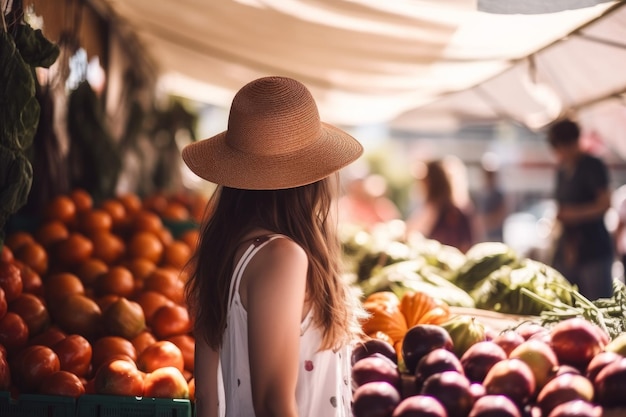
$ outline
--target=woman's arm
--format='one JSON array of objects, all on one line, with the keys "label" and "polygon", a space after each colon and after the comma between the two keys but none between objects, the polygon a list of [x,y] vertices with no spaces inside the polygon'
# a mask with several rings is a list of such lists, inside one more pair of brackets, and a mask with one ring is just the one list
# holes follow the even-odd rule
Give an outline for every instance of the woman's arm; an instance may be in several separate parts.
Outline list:
[{"label": "woman's arm", "polygon": [[219,353],[215,351],[201,338],[197,336],[195,344],[194,374],[195,382],[195,416],[200,417],[218,417],[218,388],[217,381],[218,373]]},{"label": "woman's arm", "polygon": [[297,407],[295,395],[298,374],[300,329],[304,306],[308,263],[306,254],[303,249],[291,240],[281,238],[271,242],[256,255],[248,266],[244,278],[248,277],[244,300],[248,314],[248,339],[252,394],[256,417],[297,417]]}]

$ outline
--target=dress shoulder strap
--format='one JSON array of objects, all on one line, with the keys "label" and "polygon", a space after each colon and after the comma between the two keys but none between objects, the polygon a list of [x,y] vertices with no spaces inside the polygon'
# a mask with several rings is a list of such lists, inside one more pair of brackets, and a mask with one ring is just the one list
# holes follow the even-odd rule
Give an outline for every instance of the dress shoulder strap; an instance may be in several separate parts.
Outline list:
[{"label": "dress shoulder strap", "polygon": [[260,249],[273,240],[277,238],[286,238],[286,236],[279,234],[272,234],[268,235],[265,235],[254,238],[244,253],[239,260],[233,272],[233,276],[231,280],[229,291],[229,307],[232,302],[235,294],[239,289],[239,285],[245,269],[252,258]]}]

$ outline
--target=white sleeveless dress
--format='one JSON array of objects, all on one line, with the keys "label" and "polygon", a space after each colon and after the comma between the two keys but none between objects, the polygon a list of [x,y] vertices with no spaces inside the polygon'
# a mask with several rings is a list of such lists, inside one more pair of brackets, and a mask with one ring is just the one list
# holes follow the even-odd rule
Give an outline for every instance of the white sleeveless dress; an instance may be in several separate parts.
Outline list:
[{"label": "white sleeveless dress", "polygon": [[[313,323],[311,310],[301,324],[299,371],[296,390],[296,397],[299,417],[351,417],[350,349],[348,346],[336,352],[331,350],[317,351],[322,339],[322,333]],[[247,312],[240,302],[239,285],[243,272],[251,259],[261,248],[273,239],[285,237],[281,235],[270,235],[255,240],[248,248],[235,268],[230,287],[231,299],[220,357],[221,379],[218,375],[220,413],[221,417],[254,417],[248,356]]]}]

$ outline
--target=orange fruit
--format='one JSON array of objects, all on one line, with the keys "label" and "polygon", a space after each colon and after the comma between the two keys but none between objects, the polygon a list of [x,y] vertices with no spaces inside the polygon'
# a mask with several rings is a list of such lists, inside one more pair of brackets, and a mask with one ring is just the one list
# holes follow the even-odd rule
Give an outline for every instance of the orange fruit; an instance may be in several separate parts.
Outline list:
[{"label": "orange fruit", "polygon": [[145,258],[157,264],[160,262],[163,252],[164,246],[159,237],[152,232],[142,231],[143,232],[138,232],[132,235],[127,245],[127,253],[132,258]]},{"label": "orange fruit", "polygon": [[108,268],[110,269],[98,277],[95,282],[94,287],[96,294],[101,295],[112,294],[124,297],[130,296],[134,291],[134,278],[130,270],[123,266],[119,265]]},{"label": "orange fruit", "polygon": [[36,272],[41,275],[45,274],[48,269],[48,254],[45,248],[40,243],[34,242],[26,243],[14,251],[14,257],[30,267]]},{"label": "orange fruit", "polygon": [[109,231],[103,230],[100,231],[96,231],[90,236],[94,247],[92,257],[103,260],[106,264],[111,265],[117,262],[125,252],[125,243],[121,238]]},{"label": "orange fruit", "polygon": [[191,257],[192,251],[190,247],[184,242],[180,240],[176,240],[172,242],[172,243],[165,247],[163,255],[163,263],[166,265],[171,266],[175,268],[182,269],[187,263]]},{"label": "orange fruit", "polygon": [[70,224],[75,220],[77,209],[75,202],[67,195],[58,195],[50,200],[44,207],[43,212],[43,218],[47,220],[58,220],[66,224]]},{"label": "orange fruit", "polygon": [[47,303],[51,305],[51,306],[56,305],[62,306],[64,299],[73,294],[85,294],[85,289],[81,280],[75,274],[67,272],[60,272],[48,276],[44,281],[44,293]]},{"label": "orange fruit", "polygon": [[158,339],[164,339],[169,337],[189,333],[192,328],[192,323],[188,311],[185,307],[178,304],[171,305],[166,305],[161,307],[155,311],[152,317],[151,324],[152,331]]},{"label": "orange fruit", "polygon": [[163,294],[156,291],[148,290],[142,291],[134,297],[134,301],[135,301],[142,307],[147,324],[150,325],[154,314],[159,308],[165,305],[172,305],[175,303]]},{"label": "orange fruit", "polygon": [[106,211],[101,209],[93,209],[79,214],[78,223],[79,231],[87,235],[91,235],[97,232],[106,231],[110,231],[113,224],[112,216]]},{"label": "orange fruit", "polygon": [[144,281],[143,291],[148,290],[159,292],[167,297],[175,303],[182,303],[184,298],[184,283],[179,279],[178,274],[174,270],[161,267],[157,267]]},{"label": "orange fruit", "polygon": [[93,209],[93,199],[91,195],[85,190],[80,188],[76,188],[70,192],[69,196],[75,204],[77,212],[82,212]]},{"label": "orange fruit", "polygon": [[82,234],[77,232],[71,232],[67,239],[59,242],[54,246],[54,260],[64,266],[72,266],[77,265],[91,257],[93,252],[94,246],[91,240]]},{"label": "orange fruit", "polygon": [[65,239],[69,236],[69,232],[68,228],[66,224],[58,220],[51,220],[43,223],[35,232],[35,237],[38,242],[46,248],[50,247],[55,243]]}]

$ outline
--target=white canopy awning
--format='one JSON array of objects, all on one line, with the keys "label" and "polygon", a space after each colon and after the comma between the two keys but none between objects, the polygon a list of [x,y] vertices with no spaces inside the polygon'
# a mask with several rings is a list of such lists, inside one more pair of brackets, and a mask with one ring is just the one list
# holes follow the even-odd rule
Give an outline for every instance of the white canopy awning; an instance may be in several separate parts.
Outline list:
[{"label": "white canopy awning", "polygon": [[[176,0],[98,0],[105,4],[135,32],[146,51],[157,64],[162,75],[161,86],[165,91],[227,108],[235,92],[248,81],[263,75],[286,75],[301,80],[309,87],[318,102],[322,119],[345,126],[389,122],[402,129],[448,119],[509,117],[526,124],[538,125],[562,111],[623,90],[626,82],[626,20],[626,8],[614,10],[626,2],[579,0],[566,1],[464,0]],[[604,15],[612,18],[598,20],[560,44],[555,42]]]}]

